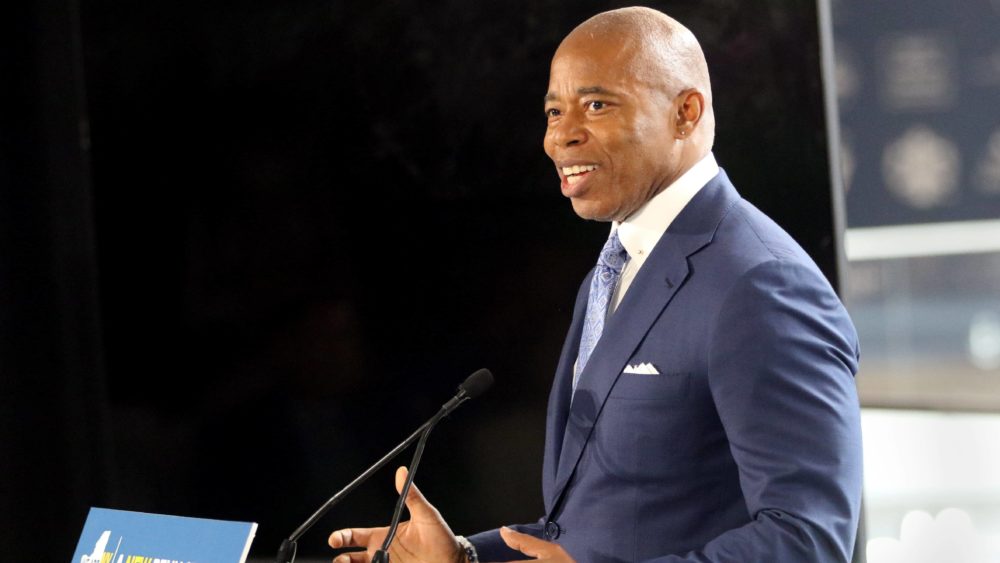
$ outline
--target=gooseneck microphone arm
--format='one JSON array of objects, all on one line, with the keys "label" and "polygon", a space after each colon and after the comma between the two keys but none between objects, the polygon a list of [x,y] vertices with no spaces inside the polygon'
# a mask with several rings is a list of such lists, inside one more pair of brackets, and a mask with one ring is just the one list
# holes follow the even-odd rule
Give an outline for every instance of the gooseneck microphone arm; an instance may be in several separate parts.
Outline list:
[{"label": "gooseneck microphone arm", "polygon": [[[281,542],[275,563],[293,563],[297,549],[297,541],[324,515],[334,506],[415,441],[421,439],[405,485],[396,512],[401,513],[401,505],[411,485],[414,473],[430,430],[442,419],[466,401],[477,397],[487,390],[493,383],[493,376],[488,369],[480,369],[468,377],[459,387],[456,395],[443,405],[439,411],[429,420],[419,427],[416,431],[328,500],[318,509],[286,539]],[[394,516],[393,520],[398,527],[398,516]],[[395,525],[390,532],[394,535]],[[387,550],[388,541],[385,546]]]},{"label": "gooseneck microphone arm", "polygon": [[389,563],[388,549],[396,534],[401,519],[403,507],[413,481],[428,438],[435,425],[447,414],[443,407],[428,423],[418,443],[408,471],[408,475],[396,504],[386,537],[381,547],[374,555],[371,563]]},{"label": "gooseneck microphone arm", "polygon": [[329,499],[318,509],[286,539],[281,544],[277,558],[277,563],[290,563],[294,561],[298,540],[323,516],[334,506],[385,465],[420,437],[431,422],[428,421],[396,447]]}]

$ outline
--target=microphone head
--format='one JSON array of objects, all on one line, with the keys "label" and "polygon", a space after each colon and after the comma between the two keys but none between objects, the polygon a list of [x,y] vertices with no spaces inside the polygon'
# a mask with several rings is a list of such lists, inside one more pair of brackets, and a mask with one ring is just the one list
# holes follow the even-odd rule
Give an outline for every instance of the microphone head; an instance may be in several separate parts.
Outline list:
[{"label": "microphone head", "polygon": [[464,393],[470,399],[474,399],[481,395],[490,388],[494,380],[492,373],[488,369],[482,368],[470,375],[459,387],[459,391]]}]

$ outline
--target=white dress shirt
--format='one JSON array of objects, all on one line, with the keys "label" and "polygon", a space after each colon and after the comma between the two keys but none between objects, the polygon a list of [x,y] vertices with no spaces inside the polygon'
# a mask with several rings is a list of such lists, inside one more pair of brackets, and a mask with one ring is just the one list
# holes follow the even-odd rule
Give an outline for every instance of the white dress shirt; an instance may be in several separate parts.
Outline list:
[{"label": "white dress shirt", "polygon": [[613,222],[611,232],[618,231],[619,239],[630,257],[623,268],[608,314],[617,308],[638,272],[654,247],[672,222],[702,187],[718,174],[719,168],[714,157],[710,152],[674,182],[647,202],[638,210],[622,222]]}]

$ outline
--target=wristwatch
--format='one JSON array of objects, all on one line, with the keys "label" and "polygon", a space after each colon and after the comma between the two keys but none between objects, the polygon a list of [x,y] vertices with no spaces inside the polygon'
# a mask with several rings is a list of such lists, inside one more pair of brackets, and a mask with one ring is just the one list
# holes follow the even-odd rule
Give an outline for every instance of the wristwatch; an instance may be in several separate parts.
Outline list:
[{"label": "wristwatch", "polygon": [[462,536],[456,536],[456,540],[457,540],[466,557],[467,563],[479,563],[478,555],[474,545],[469,540]]}]

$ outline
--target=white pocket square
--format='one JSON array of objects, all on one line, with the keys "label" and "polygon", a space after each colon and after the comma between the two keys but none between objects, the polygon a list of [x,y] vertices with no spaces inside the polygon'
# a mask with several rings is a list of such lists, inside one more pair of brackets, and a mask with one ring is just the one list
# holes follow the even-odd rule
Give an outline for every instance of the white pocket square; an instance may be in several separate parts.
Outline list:
[{"label": "white pocket square", "polygon": [[634,365],[627,365],[622,373],[626,374],[656,375],[660,373],[652,363],[641,363]]}]

